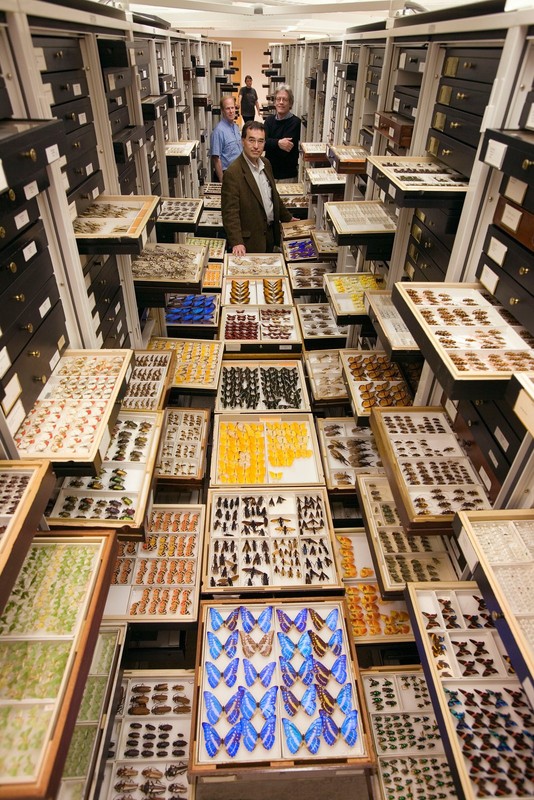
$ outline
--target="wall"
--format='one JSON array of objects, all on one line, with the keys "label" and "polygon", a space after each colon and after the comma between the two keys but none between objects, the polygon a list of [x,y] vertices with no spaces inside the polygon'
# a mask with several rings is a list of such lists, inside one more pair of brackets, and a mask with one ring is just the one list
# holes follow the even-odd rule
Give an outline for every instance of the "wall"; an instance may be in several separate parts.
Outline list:
[{"label": "wall", "polygon": [[230,40],[233,50],[242,50],[242,76],[243,80],[242,85],[244,84],[244,75],[251,74],[253,81],[252,86],[255,88],[259,98],[260,106],[266,102],[267,89],[262,88],[262,84],[269,81],[262,73],[262,64],[269,64],[269,56],[265,56],[263,53],[268,50],[270,41],[276,41],[276,39],[232,38],[228,39],[225,37],[226,41]]}]

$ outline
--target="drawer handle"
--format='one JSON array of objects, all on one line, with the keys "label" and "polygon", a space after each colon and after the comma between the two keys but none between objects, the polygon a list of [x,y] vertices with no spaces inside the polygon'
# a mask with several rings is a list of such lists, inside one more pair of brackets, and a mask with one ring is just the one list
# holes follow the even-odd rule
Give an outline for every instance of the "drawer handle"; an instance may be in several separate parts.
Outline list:
[{"label": "drawer handle", "polygon": [[520,301],[519,298],[511,297],[509,301],[509,304],[513,306],[517,305]]},{"label": "drawer handle", "polygon": [[34,329],[33,324],[31,323],[29,323],[21,327],[21,330],[24,330],[30,333],[30,334],[33,333]]},{"label": "drawer handle", "polygon": [[117,76],[117,80],[122,80],[124,79],[124,75],[122,74],[118,74]]},{"label": "drawer handle", "polygon": [[108,316],[107,321],[114,322],[116,319],[116,317],[109,317]]},{"label": "drawer handle", "polygon": [[60,88],[61,91],[70,91],[70,84],[63,84],[65,85],[61,85]]},{"label": "drawer handle", "polygon": [[60,50],[55,53],[54,54],[54,58],[63,58],[63,51]]},{"label": "drawer handle", "polygon": [[462,127],[462,124],[458,122],[451,122],[450,124],[450,128],[455,129]]},{"label": "drawer handle", "polygon": [[103,279],[99,281],[99,285],[103,286],[107,285],[107,280],[105,279]]},{"label": "drawer handle", "polygon": [[75,175],[76,174],[82,175],[85,174],[85,169],[83,168],[76,168],[74,171]]},{"label": "drawer handle", "polygon": [[47,381],[47,379],[46,375],[43,375],[39,376],[33,376],[33,381],[41,383],[44,385]]},{"label": "drawer handle", "polygon": [[144,51],[142,50],[138,50],[137,53],[137,55],[143,55],[144,53]]},{"label": "drawer handle", "polygon": [[75,121],[76,119],[76,114],[74,113],[70,113],[72,114],[68,114],[63,117],[67,120]]},{"label": "drawer handle", "polygon": [[77,141],[73,143],[72,146],[74,149],[79,149],[81,146],[81,142],[79,141]]},{"label": "drawer handle", "polygon": [[452,154],[453,151],[450,149],[443,148],[441,152],[442,155],[448,155]]},{"label": "drawer handle", "polygon": [[36,350],[32,350],[34,351],[28,351],[28,356],[31,357],[40,358],[41,356],[41,355],[40,351]]},{"label": "drawer handle", "polygon": [[111,298],[104,298],[104,302],[109,304],[111,302]]},{"label": "drawer handle", "polygon": [[501,612],[492,611],[490,614],[492,620],[495,621],[499,620],[504,619],[504,614]]},{"label": "drawer handle", "polygon": [[534,165],[534,160],[524,159],[522,163],[522,169],[525,170],[529,169],[530,167]]},{"label": "drawer handle", "polygon": [[5,228],[2,226],[0,226],[0,237],[1,239],[5,238],[6,232]]},{"label": "drawer handle", "polygon": [[519,275],[523,276],[528,274],[529,272],[529,268],[525,267],[520,267],[519,270]]},{"label": "drawer handle", "polygon": [[430,249],[432,248],[432,244],[429,242],[425,242],[424,245],[424,249]]},{"label": "drawer handle", "polygon": [[10,262],[6,268],[8,270],[13,274],[17,272],[18,268],[16,263],[12,261],[13,262]]},{"label": "drawer handle", "polygon": [[465,93],[461,92],[457,92],[456,95],[456,99],[460,100],[464,100],[468,98],[468,95]]},{"label": "drawer handle", "polygon": [[22,293],[19,294],[15,295],[14,294],[13,299],[17,302],[19,302],[24,303],[26,300],[25,295]]},{"label": "drawer handle", "polygon": [[463,68],[466,69],[470,69],[474,68],[475,65],[471,62],[464,62],[463,64]]},{"label": "drawer handle", "polygon": [[36,162],[37,160],[37,153],[36,151],[33,147],[26,151],[22,153],[21,152],[21,156],[25,158],[29,158],[32,162]]},{"label": "drawer handle", "polygon": [[418,58],[416,57],[409,57],[408,62],[411,63],[416,63],[418,62]]}]

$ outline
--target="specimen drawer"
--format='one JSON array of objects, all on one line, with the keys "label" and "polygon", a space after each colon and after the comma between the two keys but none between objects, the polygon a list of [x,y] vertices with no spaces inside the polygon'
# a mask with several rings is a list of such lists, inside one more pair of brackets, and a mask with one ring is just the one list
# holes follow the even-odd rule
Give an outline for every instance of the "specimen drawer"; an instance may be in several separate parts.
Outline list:
[{"label": "specimen drawer", "polygon": [[479,116],[462,111],[437,104],[434,109],[431,126],[435,130],[445,134],[458,141],[476,148],[480,138],[480,132],[481,120]]},{"label": "specimen drawer", "polygon": [[62,72],[68,70],[78,70],[84,68],[79,39],[75,38],[59,38],[39,36],[33,36],[32,41],[34,48],[32,55],[36,62],[39,70],[42,72]]},{"label": "specimen drawer", "polygon": [[86,77],[83,70],[74,70],[64,73],[47,73],[42,75],[44,90],[47,99],[51,106],[58,104],[62,104],[88,95],[88,86]]},{"label": "specimen drawer", "polygon": [[478,83],[451,78],[443,77],[440,79],[437,96],[437,103],[464,111],[482,116],[484,112],[490,96],[491,85],[482,83]]}]

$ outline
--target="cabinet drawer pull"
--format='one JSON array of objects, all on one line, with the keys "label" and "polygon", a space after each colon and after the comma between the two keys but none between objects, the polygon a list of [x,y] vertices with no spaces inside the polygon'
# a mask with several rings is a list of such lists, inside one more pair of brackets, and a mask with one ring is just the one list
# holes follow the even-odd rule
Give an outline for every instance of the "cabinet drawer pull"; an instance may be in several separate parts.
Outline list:
[{"label": "cabinet drawer pull", "polygon": [[59,50],[61,51],[56,51],[54,54],[54,58],[63,58],[63,51]]},{"label": "cabinet drawer pull", "polygon": [[509,301],[509,304],[513,306],[519,304],[520,301],[519,298],[513,297],[511,297]]},{"label": "cabinet drawer pull", "polygon": [[32,350],[34,351],[28,351],[28,356],[31,357],[40,358],[41,356],[41,355],[40,351],[36,350]]},{"label": "cabinet drawer pull", "polygon": [[534,160],[524,159],[522,163],[522,169],[525,170],[529,169],[530,167],[534,165]]},{"label": "cabinet drawer pull", "polygon": [[425,242],[424,245],[424,249],[428,249],[427,250],[432,248],[432,243],[428,242]]},{"label": "cabinet drawer pull", "polygon": [[72,146],[74,149],[79,149],[81,146],[81,142],[79,141],[77,141],[73,143]]},{"label": "cabinet drawer pull", "polygon": [[28,324],[21,326],[21,330],[24,330],[30,333],[30,334],[33,333],[34,329],[33,325],[32,323],[28,323]]},{"label": "cabinet drawer pull", "polygon": [[442,155],[448,155],[452,154],[453,151],[450,149],[443,148],[441,152]]},{"label": "cabinet drawer pull", "polygon": [[450,124],[450,128],[455,129],[462,127],[462,124],[458,122],[451,122]]},{"label": "cabinet drawer pull", "polygon": [[464,62],[463,64],[463,68],[466,69],[470,69],[474,68],[474,64],[471,62]]},{"label": "cabinet drawer pull", "polygon": [[22,153],[21,152],[21,156],[25,158],[29,158],[31,161],[36,162],[37,160],[37,153],[36,151],[33,147],[26,151]]},{"label": "cabinet drawer pull", "polygon": [[19,302],[24,303],[26,299],[24,294],[22,293],[19,294],[15,295],[14,294],[13,299],[17,302]]},{"label": "cabinet drawer pull", "polygon": [[501,612],[492,611],[490,614],[492,620],[495,621],[499,620],[504,619],[504,614]]},{"label": "cabinet drawer pull", "polygon": [[13,262],[10,262],[6,268],[8,270],[13,274],[17,272],[18,268],[16,263],[12,261]]},{"label": "cabinet drawer pull", "polygon": [[460,100],[464,100],[468,98],[468,95],[462,92],[457,92],[456,95],[456,99]]},{"label": "cabinet drawer pull", "polygon": [[519,275],[523,276],[528,274],[529,272],[529,268],[527,267],[520,267],[519,270]]},{"label": "cabinet drawer pull", "polygon": [[43,375],[39,376],[33,376],[33,380],[36,382],[42,383],[43,385],[46,384],[47,380],[47,379],[46,375]]},{"label": "cabinet drawer pull", "polygon": [[0,239],[1,239],[5,238],[6,232],[5,228],[2,226],[0,226]]}]

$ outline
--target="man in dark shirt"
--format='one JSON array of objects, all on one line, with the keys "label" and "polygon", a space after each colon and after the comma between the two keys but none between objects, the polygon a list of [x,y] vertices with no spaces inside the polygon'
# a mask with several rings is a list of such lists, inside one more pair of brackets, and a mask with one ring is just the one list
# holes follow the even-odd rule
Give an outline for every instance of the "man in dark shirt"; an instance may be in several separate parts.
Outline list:
[{"label": "man in dark shirt", "polygon": [[252,77],[248,74],[245,78],[245,86],[241,87],[238,98],[239,108],[239,112],[243,119],[243,123],[254,120],[256,109],[260,115],[260,109],[256,90],[252,88]]},{"label": "man in dark shirt", "polygon": [[293,114],[291,110],[294,100],[293,92],[289,86],[284,84],[278,88],[275,94],[275,102],[276,114],[266,117],[265,124],[266,137],[265,154],[272,166],[275,179],[286,182],[295,182],[298,174],[299,142],[301,122],[299,118]]}]

